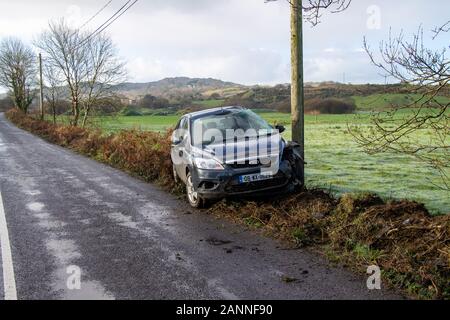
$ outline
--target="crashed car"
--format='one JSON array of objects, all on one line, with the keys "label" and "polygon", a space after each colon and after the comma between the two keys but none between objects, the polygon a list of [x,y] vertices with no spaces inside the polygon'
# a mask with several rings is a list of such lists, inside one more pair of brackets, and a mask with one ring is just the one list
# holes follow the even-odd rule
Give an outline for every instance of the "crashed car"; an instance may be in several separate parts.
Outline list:
[{"label": "crashed car", "polygon": [[285,129],[282,125],[273,127],[259,116],[247,108],[233,106],[212,109],[186,114],[179,120],[172,137],[171,158],[173,165],[173,173],[175,181],[184,183],[186,187],[187,198],[191,206],[198,208],[206,206],[210,200],[236,196],[246,196],[271,195],[292,190],[296,187],[301,187],[302,175],[302,160],[298,144],[292,142],[288,143],[280,136]]}]

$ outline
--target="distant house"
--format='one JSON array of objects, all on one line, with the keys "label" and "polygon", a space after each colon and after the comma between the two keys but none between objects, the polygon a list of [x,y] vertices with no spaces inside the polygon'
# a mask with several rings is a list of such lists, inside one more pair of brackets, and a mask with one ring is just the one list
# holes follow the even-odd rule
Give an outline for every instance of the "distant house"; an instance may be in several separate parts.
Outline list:
[{"label": "distant house", "polygon": [[124,96],[120,96],[119,98],[122,104],[127,106],[132,105],[134,105],[138,102],[136,101],[138,100],[134,99]]}]

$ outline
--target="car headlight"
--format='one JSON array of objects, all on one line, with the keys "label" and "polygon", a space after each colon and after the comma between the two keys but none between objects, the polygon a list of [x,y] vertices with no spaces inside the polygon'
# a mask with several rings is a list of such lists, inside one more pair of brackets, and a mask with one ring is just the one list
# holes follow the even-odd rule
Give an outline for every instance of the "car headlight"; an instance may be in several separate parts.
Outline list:
[{"label": "car headlight", "polygon": [[224,167],[217,161],[213,159],[209,158],[194,158],[194,162],[196,167],[200,169],[211,170],[224,170]]}]

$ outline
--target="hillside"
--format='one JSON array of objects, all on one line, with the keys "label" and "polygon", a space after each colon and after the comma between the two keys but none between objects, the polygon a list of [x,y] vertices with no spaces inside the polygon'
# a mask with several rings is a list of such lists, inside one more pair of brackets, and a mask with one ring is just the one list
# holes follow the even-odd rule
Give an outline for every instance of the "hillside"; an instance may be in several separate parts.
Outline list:
[{"label": "hillside", "polygon": [[[410,88],[400,84],[383,85],[375,84],[367,84],[361,85],[345,84],[330,82],[323,83],[305,84],[305,101],[306,105],[319,101],[325,101],[338,100],[347,103],[354,103],[358,110],[370,111],[390,109],[393,105],[406,106],[420,99],[420,94],[410,94]],[[284,112],[290,112],[290,85],[285,84],[271,87],[261,86],[254,86],[243,92],[224,100],[224,105],[242,105],[250,108],[259,109],[269,109]],[[441,103],[446,103],[450,102],[450,90],[446,91],[444,96],[437,96],[436,99]]]},{"label": "hillside", "polygon": [[178,100],[182,97],[190,97],[193,99],[202,99],[216,93],[221,96],[230,96],[246,90],[246,86],[230,82],[227,82],[210,78],[199,78],[177,77],[175,78],[167,78],[158,81],[145,83],[127,83],[121,84],[116,87],[116,91],[120,94],[130,99],[136,99],[143,96],[148,95],[165,98],[169,100]]},{"label": "hillside", "polygon": [[[121,114],[126,115],[161,114],[172,114],[180,111],[187,112],[208,108],[232,105],[238,105],[253,109],[272,110],[283,112],[290,112],[290,84],[281,84],[273,86],[264,86],[258,85],[250,86],[209,78],[174,77],[146,83],[125,83],[118,85],[114,88],[119,97],[116,110],[122,110]],[[355,111],[377,111],[389,109],[394,105],[405,106],[409,105],[420,98],[420,94],[409,94],[411,88],[401,84],[382,85],[378,84],[346,84],[330,82],[305,83],[305,111],[310,114],[325,113],[351,113]],[[450,88],[435,99],[442,103],[450,103]],[[1,97],[6,94],[0,94],[0,105],[4,105],[3,110],[12,104]],[[35,99],[32,109],[37,107],[37,99]],[[111,112],[106,109],[98,112]]]}]

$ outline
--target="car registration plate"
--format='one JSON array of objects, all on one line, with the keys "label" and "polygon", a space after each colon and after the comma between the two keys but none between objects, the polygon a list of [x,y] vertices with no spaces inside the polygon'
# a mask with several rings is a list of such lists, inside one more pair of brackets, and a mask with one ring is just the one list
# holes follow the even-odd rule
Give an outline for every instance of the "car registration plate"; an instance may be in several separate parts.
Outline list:
[{"label": "car registration plate", "polygon": [[268,180],[273,178],[273,176],[272,175],[264,174],[253,174],[251,175],[247,175],[239,176],[239,184],[252,182],[259,181]]}]

